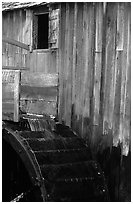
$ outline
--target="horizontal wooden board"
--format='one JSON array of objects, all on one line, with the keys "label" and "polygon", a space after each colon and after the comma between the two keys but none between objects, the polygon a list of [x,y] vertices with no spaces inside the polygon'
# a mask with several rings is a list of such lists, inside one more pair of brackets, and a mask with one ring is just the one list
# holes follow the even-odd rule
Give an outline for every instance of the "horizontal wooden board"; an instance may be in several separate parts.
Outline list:
[{"label": "horizontal wooden board", "polygon": [[2,66],[2,69],[17,70],[20,70],[18,69],[23,70],[29,70],[31,68],[19,66],[14,67],[16,66]]},{"label": "horizontal wooden board", "polygon": [[58,75],[56,74],[49,74],[35,73],[23,72],[21,76],[21,80],[20,99],[20,108],[22,112],[30,113],[35,114],[41,114],[56,115],[57,109],[57,105],[58,85]]},{"label": "horizontal wooden board", "polygon": [[26,85],[36,87],[45,87],[54,86],[58,86],[58,74],[49,74],[35,73],[23,72],[21,75],[21,83],[22,85]]},{"label": "horizontal wooden board", "polygon": [[8,102],[10,101],[6,102],[3,102],[2,105],[2,112],[7,113],[14,113],[14,105],[13,101]]},{"label": "horizontal wooden board", "polygon": [[22,85],[21,88],[21,98],[29,99],[27,98],[36,99],[43,99],[55,101],[57,100],[57,87],[33,87],[26,85]]},{"label": "horizontal wooden board", "polygon": [[57,112],[57,104],[56,102],[40,101],[27,101],[23,100],[25,101],[20,100],[20,110],[24,113],[40,114],[45,114],[52,115],[56,116]]}]

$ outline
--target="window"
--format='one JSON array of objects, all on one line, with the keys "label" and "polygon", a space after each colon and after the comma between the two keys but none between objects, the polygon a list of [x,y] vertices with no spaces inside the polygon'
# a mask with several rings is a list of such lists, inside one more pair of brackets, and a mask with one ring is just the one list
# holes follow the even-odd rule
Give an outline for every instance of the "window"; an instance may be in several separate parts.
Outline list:
[{"label": "window", "polygon": [[37,48],[40,49],[47,49],[48,47],[48,35],[49,31],[48,33],[49,28],[48,23],[48,14],[42,14],[44,15],[39,15],[38,18],[38,44]]},{"label": "window", "polygon": [[33,23],[33,49],[48,49],[48,42],[49,26],[49,15],[47,12],[46,14],[36,15],[34,16]]},{"label": "window", "polygon": [[58,48],[58,44],[59,26],[59,9],[54,9],[56,10],[52,10],[48,13],[40,14],[35,14],[33,17],[33,49],[46,49],[51,48],[49,49],[54,49]]}]

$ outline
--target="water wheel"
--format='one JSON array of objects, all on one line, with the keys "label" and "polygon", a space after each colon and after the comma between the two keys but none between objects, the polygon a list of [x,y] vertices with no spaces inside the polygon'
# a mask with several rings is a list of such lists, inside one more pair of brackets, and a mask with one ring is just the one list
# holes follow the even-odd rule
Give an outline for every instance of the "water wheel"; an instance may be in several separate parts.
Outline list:
[{"label": "water wheel", "polygon": [[55,123],[47,117],[39,118],[29,116],[22,119],[19,123],[7,122],[7,121],[3,123],[3,182],[2,180],[3,188],[3,201],[65,201],[81,201],[108,201],[108,192],[103,173],[100,168],[98,163],[92,160],[89,149],[83,139],[79,138],[70,128],[59,123]]}]

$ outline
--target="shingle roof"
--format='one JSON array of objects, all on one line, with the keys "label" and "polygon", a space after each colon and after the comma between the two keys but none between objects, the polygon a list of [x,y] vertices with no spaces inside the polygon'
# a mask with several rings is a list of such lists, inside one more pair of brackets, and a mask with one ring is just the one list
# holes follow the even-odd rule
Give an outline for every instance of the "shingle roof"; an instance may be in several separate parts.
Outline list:
[{"label": "shingle roof", "polygon": [[22,2],[24,3],[18,2],[2,2],[2,11],[15,10],[13,9],[26,8],[36,6],[47,4],[49,2],[45,3],[47,2]]}]

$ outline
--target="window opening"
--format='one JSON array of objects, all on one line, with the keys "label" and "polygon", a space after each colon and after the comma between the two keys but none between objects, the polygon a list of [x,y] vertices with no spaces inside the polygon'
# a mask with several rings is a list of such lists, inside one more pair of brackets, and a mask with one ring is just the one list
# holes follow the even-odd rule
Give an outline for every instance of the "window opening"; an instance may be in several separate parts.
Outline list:
[{"label": "window opening", "polygon": [[49,12],[42,14],[34,14],[33,17],[33,31],[32,35],[33,39],[33,49],[57,49],[58,47],[59,28],[59,9],[54,9],[56,10],[50,10]]},{"label": "window opening", "polygon": [[34,17],[33,28],[33,48],[36,49],[48,49],[48,42],[49,26],[49,14],[47,13],[45,14],[37,15]]}]

